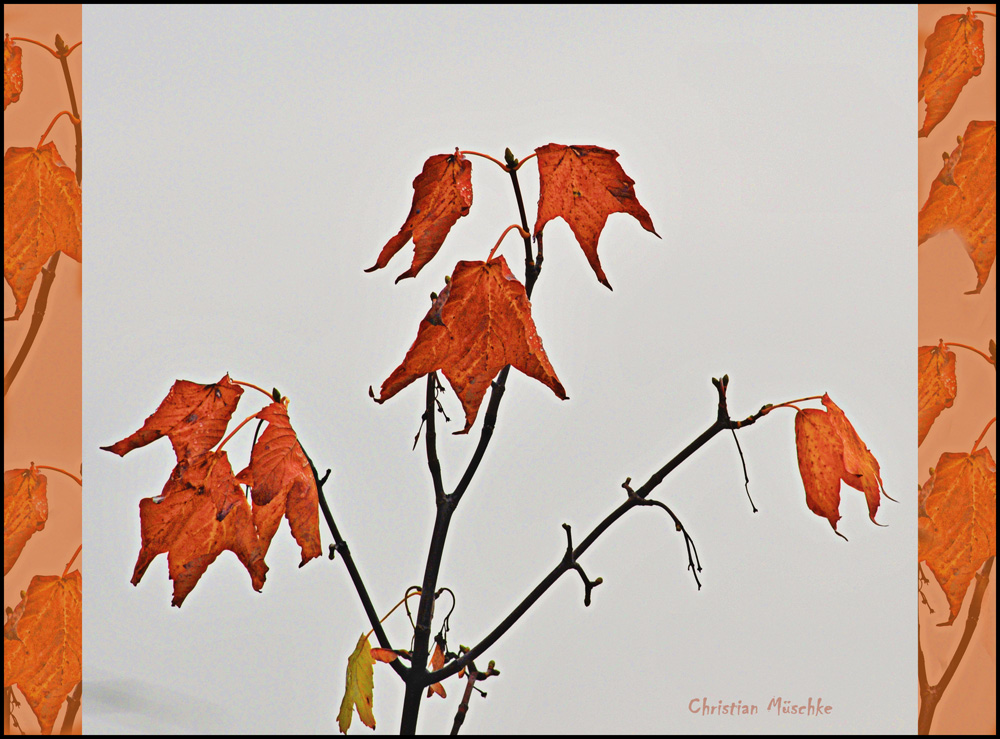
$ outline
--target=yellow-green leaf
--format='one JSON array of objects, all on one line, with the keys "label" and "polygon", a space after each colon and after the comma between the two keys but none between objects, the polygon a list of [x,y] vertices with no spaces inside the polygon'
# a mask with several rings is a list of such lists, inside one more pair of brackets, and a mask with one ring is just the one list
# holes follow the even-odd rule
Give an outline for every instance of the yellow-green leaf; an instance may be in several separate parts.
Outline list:
[{"label": "yellow-green leaf", "polygon": [[348,659],[345,693],[338,717],[338,724],[342,733],[346,733],[351,724],[355,705],[363,723],[372,729],[375,729],[375,719],[372,711],[373,701],[373,671],[375,660],[371,654],[371,646],[366,636],[362,634],[354,651]]}]

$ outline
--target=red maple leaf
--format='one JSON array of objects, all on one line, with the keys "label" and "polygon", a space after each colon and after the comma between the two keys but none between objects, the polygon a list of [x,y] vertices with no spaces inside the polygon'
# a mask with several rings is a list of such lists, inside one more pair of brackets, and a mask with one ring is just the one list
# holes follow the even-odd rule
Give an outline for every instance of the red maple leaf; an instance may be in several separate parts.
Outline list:
[{"label": "red maple leaf", "polygon": [[975,574],[988,558],[996,555],[996,464],[988,449],[982,448],[972,453],[943,453],[924,487],[927,492],[921,504],[926,517],[921,519],[919,560],[926,561],[945,593],[950,607],[950,617],[943,625],[952,624],[959,614],[964,597]]},{"label": "red maple leaf", "polygon": [[207,451],[222,439],[229,421],[243,392],[243,388],[232,382],[227,374],[217,383],[206,385],[183,380],[176,381],[160,405],[138,431],[110,446],[100,448],[122,456],[165,435],[170,439],[179,462],[199,455]]},{"label": "red maple leaf", "polygon": [[658,236],[648,213],[636,198],[632,180],[617,162],[618,152],[595,146],[568,146],[549,144],[536,149],[540,178],[540,192],[537,218],[533,233],[537,237],[547,223],[554,218],[561,217],[568,223],[584,252],[599,281],[610,289],[610,285],[601,266],[597,252],[598,240],[610,213],[623,212],[634,216],[646,230]]},{"label": "red maple leaf", "polygon": [[21,58],[22,50],[10,40],[9,34],[5,34],[4,51],[4,110],[12,103],[17,102],[23,87],[23,82],[21,64]]},{"label": "red maple leaf", "polygon": [[8,617],[4,630],[4,682],[5,688],[16,684],[34,712],[43,734],[49,734],[60,710],[70,693],[82,679],[82,591],[80,570],[76,570],[62,576],[34,576],[19,605]]},{"label": "red maple leaf", "polygon": [[488,261],[462,261],[458,263],[450,280],[447,298],[438,311],[434,307],[420,323],[416,339],[402,362],[382,384],[378,402],[382,403],[417,379],[441,369],[461,401],[466,415],[466,425],[458,434],[467,433],[473,424],[484,396],[494,377],[508,364],[548,386],[561,399],[568,398],[545,353],[531,317],[530,306],[524,287],[512,274],[502,255]]},{"label": "red maple leaf", "polygon": [[161,553],[168,553],[169,575],[174,584],[172,605],[180,606],[210,564],[225,550],[233,551],[250,573],[254,590],[261,591],[267,570],[259,540],[253,524],[250,507],[240,490],[225,452],[208,452],[192,460],[180,460],[159,497],[140,500],[142,545],[132,579],[132,585],[138,584],[152,560]]},{"label": "red maple leaf", "polygon": [[919,348],[918,357],[918,446],[923,442],[934,421],[943,410],[952,406],[957,393],[956,366],[956,354],[948,350],[942,340],[938,346],[924,346]]},{"label": "red maple leaf", "polygon": [[15,563],[28,540],[35,533],[43,529],[48,515],[46,491],[47,479],[45,475],[38,472],[32,463],[30,469],[12,469],[4,472],[4,576],[8,573]]},{"label": "red maple leaf", "polygon": [[974,265],[977,275],[977,287],[965,294],[976,294],[981,291],[987,280],[995,259],[996,245],[996,121],[971,121],[953,153],[947,155],[941,172],[932,184],[927,200],[921,209],[918,221],[918,243],[922,244],[931,237],[947,229],[954,229],[961,239]]},{"label": "red maple leaf", "polygon": [[38,148],[9,148],[4,157],[4,264],[5,278],[15,297],[16,308],[13,318],[18,318],[24,309],[36,278],[44,265],[57,250],[81,262],[82,244],[81,192],[74,173],[61,159],[54,143],[50,142]]},{"label": "red maple leaf", "polygon": [[800,472],[806,492],[807,506],[816,514],[827,518],[835,532],[839,518],[840,488],[841,481],[865,493],[870,517],[873,522],[880,503],[880,492],[884,494],[878,463],[843,412],[825,393],[821,400],[828,410],[808,409],[799,410],[795,419],[796,448]]},{"label": "red maple leaf", "polygon": [[384,246],[374,266],[364,270],[370,272],[385,267],[391,259],[412,237],[414,242],[414,257],[410,268],[396,278],[396,282],[408,277],[414,277],[426,263],[436,255],[451,228],[460,217],[467,215],[472,203],[471,162],[459,153],[457,149],[453,155],[442,154],[432,156],[425,162],[422,172],[413,180],[414,196],[408,217],[396,236],[392,237]]},{"label": "red maple leaf", "polygon": [[985,60],[983,37],[984,25],[970,9],[966,14],[946,15],[939,19],[933,32],[925,42],[926,53],[923,69],[918,80],[918,100],[926,98],[926,118],[917,136],[925,138],[950,111],[962,89],[971,78],[980,74]]},{"label": "red maple leaf", "polygon": [[262,409],[256,416],[269,424],[254,445],[249,466],[237,476],[237,480],[252,486],[253,520],[261,541],[261,555],[265,554],[283,516],[287,517],[293,535],[302,550],[301,565],[321,554],[318,518],[318,491],[311,466],[291,426],[285,405],[276,401]]}]

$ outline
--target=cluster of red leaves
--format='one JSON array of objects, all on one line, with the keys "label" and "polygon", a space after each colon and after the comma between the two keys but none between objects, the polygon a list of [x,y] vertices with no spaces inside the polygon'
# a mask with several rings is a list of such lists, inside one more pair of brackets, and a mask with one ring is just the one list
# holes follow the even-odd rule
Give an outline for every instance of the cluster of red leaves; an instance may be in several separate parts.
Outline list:
[{"label": "cluster of red leaves", "polygon": [[941,172],[932,184],[928,197],[919,214],[919,243],[923,243],[930,238],[947,229],[954,229],[962,240],[976,270],[977,286],[966,294],[976,294],[981,291],[987,280],[995,259],[996,241],[996,121],[970,121],[964,136],[959,138],[958,146],[949,154],[945,154]]},{"label": "cluster of red leaves", "polygon": [[[442,370],[462,402],[467,424],[459,433],[469,432],[490,382],[508,364],[548,386],[561,399],[568,397],[545,353],[531,317],[531,307],[524,288],[501,256],[487,261],[461,261],[419,326],[417,337],[403,361],[382,384],[378,402],[383,402],[423,375]],[[549,144],[536,149],[540,181],[540,193],[534,234],[537,238],[548,221],[560,216],[569,224],[600,282],[610,288],[596,251],[599,238],[610,213],[623,212],[634,216],[645,229],[656,235],[650,216],[634,196],[633,181],[617,163],[618,152],[594,146],[568,146]],[[472,201],[471,164],[456,148],[455,154],[430,156],[413,184],[415,192],[410,212],[400,232],[385,245],[371,271],[381,268],[413,237],[415,249],[411,268],[396,279],[414,276],[436,254],[457,218],[468,214]]]},{"label": "cluster of red leaves", "polygon": [[825,393],[821,401],[827,410],[803,409],[798,411],[795,418],[795,435],[799,469],[806,492],[806,502],[811,511],[828,519],[835,532],[840,518],[840,483],[843,482],[865,494],[871,520],[875,523],[875,516],[880,504],[880,492],[884,495],[879,464],[844,413]]},{"label": "cluster of red leaves", "polygon": [[[286,517],[302,552],[302,565],[321,554],[318,526],[318,492],[311,467],[291,427],[285,405],[275,401],[253,416],[269,424],[252,449],[250,464],[235,476],[226,453],[210,449],[222,439],[243,390],[226,375],[217,383],[205,385],[183,380],[175,382],[164,401],[135,433],[104,449],[122,456],[163,436],[169,437],[178,460],[160,496],[140,501],[142,545],[131,582],[138,584],[151,561],[160,553],[167,553],[170,578],[175,583],[172,604],[179,607],[211,563],[225,550],[233,551],[249,572],[254,590],[261,590],[268,567],[263,560],[282,517]],[[252,508],[239,487],[240,482],[251,487]]]},{"label": "cluster of red leaves", "polygon": [[64,701],[82,678],[82,607],[81,574],[78,569],[61,576],[34,576],[17,607],[9,610],[4,627],[4,688],[17,685],[37,717],[43,734],[49,734]]},{"label": "cluster of red leaves", "polygon": [[926,51],[924,65],[918,81],[918,100],[926,98],[926,117],[917,137],[925,137],[950,111],[964,86],[972,77],[980,74],[985,60],[983,35],[984,25],[970,9],[966,14],[946,15],[939,19],[933,32],[924,43]]}]

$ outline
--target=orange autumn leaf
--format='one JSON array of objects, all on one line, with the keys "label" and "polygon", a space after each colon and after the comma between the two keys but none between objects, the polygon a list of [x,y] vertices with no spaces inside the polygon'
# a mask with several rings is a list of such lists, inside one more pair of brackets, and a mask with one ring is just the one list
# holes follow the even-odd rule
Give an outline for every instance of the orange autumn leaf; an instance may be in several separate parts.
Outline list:
[{"label": "orange autumn leaf", "polygon": [[4,50],[4,110],[12,103],[17,102],[23,87],[23,82],[21,64],[22,49],[9,39],[9,35],[5,35]]},{"label": "orange autumn leaf", "polygon": [[4,632],[4,687],[16,685],[25,698],[37,718],[43,734],[50,734],[60,709],[70,693],[81,680],[82,632],[81,575],[79,569],[62,576],[34,576],[19,606],[9,617]]},{"label": "orange autumn leaf", "polygon": [[354,651],[348,659],[345,692],[338,716],[338,725],[341,732],[346,734],[352,722],[354,708],[357,707],[358,714],[363,723],[372,729],[376,727],[373,712],[373,677],[375,660],[367,637],[362,634]]},{"label": "orange autumn leaf", "polygon": [[950,617],[943,625],[952,624],[958,615],[967,590],[976,573],[988,558],[996,555],[996,464],[988,449],[982,448],[972,453],[943,453],[925,486],[930,489],[922,503],[929,523],[924,526],[933,535],[924,537],[919,556],[929,567],[945,593],[950,607]]},{"label": "orange autumn leaf", "polygon": [[502,255],[488,261],[460,261],[451,277],[447,299],[437,315],[440,326],[431,321],[433,309],[420,323],[417,337],[402,362],[382,384],[378,403],[384,402],[417,379],[432,372],[442,370],[461,401],[466,417],[466,425],[458,434],[467,433],[473,424],[484,396],[494,378],[507,363],[548,386],[561,400],[567,397],[544,350],[531,316],[530,305],[524,288],[511,272]]},{"label": "orange autumn leaf", "polygon": [[636,198],[632,180],[617,162],[618,152],[595,146],[568,146],[549,144],[536,149],[540,178],[540,193],[537,218],[533,233],[536,237],[552,218],[561,217],[567,222],[576,237],[599,281],[610,289],[610,285],[601,266],[597,252],[598,240],[609,215],[618,212],[628,213],[637,219],[646,230],[658,236],[648,213]]},{"label": "orange autumn leaf", "polygon": [[957,393],[956,366],[956,355],[947,348],[942,340],[938,346],[924,346],[919,348],[918,357],[918,446],[923,442],[934,421],[943,410],[952,406]]},{"label": "orange autumn leaf", "polygon": [[939,19],[933,32],[925,42],[926,55],[918,83],[918,100],[926,98],[926,117],[917,137],[926,137],[940,121],[944,119],[955,103],[960,92],[971,78],[980,74],[985,60],[983,36],[984,25],[971,10],[964,14],[946,15]]},{"label": "orange autumn leaf", "polygon": [[413,180],[414,196],[410,212],[399,232],[386,243],[378,257],[375,265],[364,271],[369,272],[385,267],[391,259],[412,237],[414,242],[414,257],[410,268],[396,278],[396,282],[408,277],[415,277],[422,267],[435,256],[452,227],[459,218],[468,214],[472,202],[471,163],[456,150],[452,155],[443,154],[431,156],[425,163],[422,172]]},{"label": "orange autumn leaf", "polygon": [[16,469],[5,471],[4,476],[4,576],[8,573],[15,563],[28,540],[35,533],[43,529],[48,515],[46,490],[47,482],[45,475],[39,473],[33,464],[27,469]]},{"label": "orange autumn leaf", "polygon": [[227,374],[217,383],[206,385],[183,380],[176,381],[160,405],[138,431],[112,445],[100,448],[122,456],[163,436],[167,436],[173,445],[178,461],[196,457],[209,449],[222,439],[229,421],[243,392],[243,388],[232,382]]},{"label": "orange autumn leaf", "polygon": [[932,184],[928,197],[919,214],[918,224],[920,244],[946,229],[954,229],[961,239],[974,265],[977,276],[977,287],[965,294],[978,294],[988,279],[995,258],[996,246],[996,127],[995,121],[971,121],[956,149],[947,157],[940,174]]},{"label": "orange autumn leaf", "polygon": [[371,655],[374,660],[386,663],[390,663],[396,660],[398,656],[395,651],[382,648],[373,648],[371,650]]},{"label": "orange autumn leaf", "polygon": [[[430,667],[431,671],[436,671],[442,668],[445,663],[445,655],[440,642],[435,641],[435,647],[430,660]],[[446,692],[441,683],[437,682],[429,686],[427,690],[426,697],[430,697],[435,694],[446,699]]]},{"label": "orange autumn leaf", "polygon": [[42,268],[57,250],[78,261],[81,261],[81,192],[74,173],[61,159],[54,143],[50,142],[38,148],[8,148],[4,158],[4,256],[5,278],[15,296],[16,308],[14,318],[18,318],[24,309],[35,280]]},{"label": "orange autumn leaf", "polygon": [[236,479],[252,486],[253,520],[261,541],[261,555],[265,555],[283,516],[287,517],[291,531],[302,551],[301,565],[321,554],[318,517],[318,491],[311,466],[302,449],[290,424],[287,409],[283,403],[275,402],[261,410],[255,416],[269,423],[254,446],[249,465]]},{"label": "orange autumn leaf", "polygon": [[827,410],[807,409],[799,410],[795,419],[796,448],[800,472],[806,493],[807,506],[816,514],[827,518],[835,532],[840,518],[840,482],[844,482],[865,494],[870,518],[873,522],[880,503],[880,493],[884,494],[878,463],[843,412],[825,393],[822,400]]},{"label": "orange autumn leaf", "polygon": [[152,560],[161,553],[168,553],[169,578],[174,582],[172,605],[180,607],[209,565],[225,550],[233,551],[250,574],[253,588],[260,592],[268,570],[252,520],[251,510],[237,483],[225,452],[208,452],[191,461],[185,459],[178,462],[160,496],[140,500],[142,545],[132,579],[132,585],[138,584]]}]

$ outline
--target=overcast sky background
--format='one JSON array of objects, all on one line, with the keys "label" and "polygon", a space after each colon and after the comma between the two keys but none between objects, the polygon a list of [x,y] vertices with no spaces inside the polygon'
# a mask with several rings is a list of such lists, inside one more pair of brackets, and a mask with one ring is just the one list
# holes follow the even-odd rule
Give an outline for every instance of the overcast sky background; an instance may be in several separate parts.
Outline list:
[{"label": "overcast sky background", "polygon": [[[468,8],[84,7],[86,145],[84,319],[85,728],[89,732],[334,732],[348,656],[368,624],[342,563],[321,558],[298,570],[299,551],[283,523],[268,554],[268,581],[259,595],[233,554],[220,555],[179,610],[171,607],[166,557],[157,558],[136,589],[129,583],[140,545],[138,500],[160,493],[175,460],[166,439],[121,459],[98,449],[136,431],[178,378],[208,383],[230,375],[289,395],[291,420],[319,469],[332,468],[332,507],[378,610],[385,613],[421,577],[433,518],[433,496],[422,447],[410,452],[423,407],[422,381],[377,407],[368,396],[402,360],[435,291],[460,259],[483,259],[517,212],[508,177],[497,166],[473,156],[474,204],[418,278],[392,284],[413,258],[409,245],[383,271],[363,273],[409,213],[413,180],[429,156],[460,148],[525,157],[544,143],[591,144],[615,149],[662,241],[624,214],[610,216],[598,250],[614,292],[599,284],[565,222],[546,226],[544,270],[534,292],[533,320],[570,399],[562,402],[541,384],[512,371],[492,446],[452,525],[439,583],[458,593],[449,645],[474,645],[562,558],[567,522],[578,541],[624,498],[625,477],[639,484],[712,423],[717,399],[709,378],[729,373],[731,414],[741,418],[768,404],[829,391],[878,458],[889,495],[873,526],[860,492],[844,490],[839,536],[806,506],[794,448],[793,410],[778,411],[740,434],[758,514],[751,513],[732,436],[719,435],[656,489],[692,532],[704,567],[700,593],[687,570],[683,540],[660,510],[636,510],[614,525],[580,561],[591,578],[605,578],[586,609],[579,577],[569,572],[487,655],[501,671],[472,702],[464,732],[912,732],[915,720],[916,258],[916,11],[912,7]],[[377,665],[374,706],[379,732],[398,732],[403,689],[390,667]],[[453,489],[478,439],[483,413],[468,437],[439,435],[446,488]],[[420,730],[448,731],[465,684],[451,678],[447,698],[424,701]],[[769,699],[822,699],[834,712],[820,720],[766,714]],[[689,701],[703,698],[760,705],[754,718],[704,717],[688,712]],[[519,171],[531,224],[537,201],[537,167],[531,161]],[[226,445],[237,471],[248,457],[250,428]],[[407,618],[399,611],[386,624],[395,645],[408,647]],[[500,250],[520,276],[524,246],[510,236]],[[443,401],[456,431],[464,424],[450,387]],[[262,406],[248,391],[234,417],[241,420]]]}]

